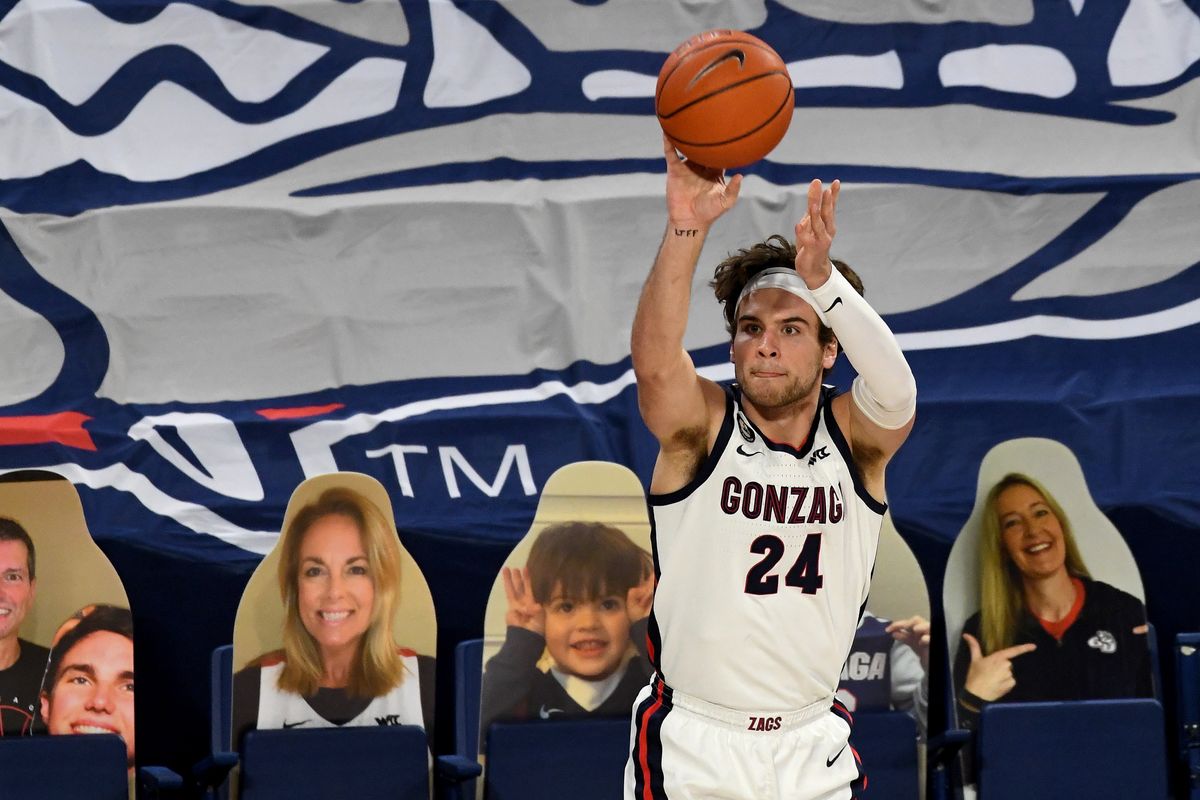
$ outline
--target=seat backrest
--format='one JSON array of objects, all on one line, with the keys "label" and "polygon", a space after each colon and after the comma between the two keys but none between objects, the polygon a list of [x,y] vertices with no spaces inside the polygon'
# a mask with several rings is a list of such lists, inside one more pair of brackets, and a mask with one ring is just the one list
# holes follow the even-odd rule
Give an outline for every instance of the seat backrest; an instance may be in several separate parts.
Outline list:
[{"label": "seat backrest", "polygon": [[855,715],[851,745],[864,756],[869,791],[872,796],[894,800],[919,800],[919,770],[916,723],[910,715],[902,711],[862,712]]},{"label": "seat backrest", "polygon": [[210,668],[210,743],[211,753],[231,750],[232,678],[232,668],[233,646],[229,644],[215,648],[212,654]]},{"label": "seat backrest", "polygon": [[75,800],[128,800],[129,795],[125,744],[118,736],[111,734],[91,735],[38,736],[0,739],[0,795],[25,800],[59,800],[66,797]]},{"label": "seat backrest", "polygon": [[242,800],[286,797],[292,800],[429,800],[429,751],[424,730],[418,726],[381,727],[332,728],[309,730],[251,730],[245,734],[242,744],[240,795]]},{"label": "seat backrest", "polygon": [[480,703],[481,695],[481,668],[483,648],[483,640],[480,638],[461,641],[456,647],[455,654],[455,753],[468,758],[474,758],[478,756]]},{"label": "seat backrest", "polygon": [[[1178,715],[1181,755],[1187,763],[1194,782],[1200,779],[1200,633],[1179,633],[1176,638],[1175,650]],[[1195,782],[1196,791],[1200,793],[1200,782]]]},{"label": "seat backrest", "polygon": [[1146,637],[1149,651],[1152,683],[1154,697],[1161,705],[1163,701],[1162,686],[1162,677],[1156,627],[1151,623],[1147,622],[1147,632]]},{"label": "seat backrest", "polygon": [[1068,797],[1097,797],[1162,798],[1167,796],[1164,721],[1161,705],[1151,698],[1053,703],[992,703],[984,708],[977,741],[979,788],[981,800],[998,797],[1019,797],[1023,800],[1047,800]]},{"label": "seat backrest", "polygon": [[624,767],[629,755],[629,720],[621,718],[551,722],[493,723],[487,735],[486,797],[490,800],[558,800],[569,797],[573,800],[606,800],[621,796]]}]

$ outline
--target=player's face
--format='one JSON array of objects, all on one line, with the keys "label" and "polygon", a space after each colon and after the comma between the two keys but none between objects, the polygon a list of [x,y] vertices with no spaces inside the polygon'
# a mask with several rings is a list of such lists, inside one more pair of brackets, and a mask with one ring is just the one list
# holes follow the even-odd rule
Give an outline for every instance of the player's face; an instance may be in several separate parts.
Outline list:
[{"label": "player's face", "polygon": [[41,712],[50,734],[116,733],[126,744],[128,763],[133,765],[135,736],[133,643],[127,637],[110,631],[98,631],[88,635],[71,647],[63,657],[57,676],[49,692],[41,695]]},{"label": "player's face", "polygon": [[28,568],[28,551],[23,541],[0,540],[0,640],[17,636],[21,625],[33,603],[35,592],[35,581],[30,579]]},{"label": "player's face", "polygon": [[610,676],[621,666],[629,641],[629,622],[625,598],[615,595],[604,596],[590,600],[575,600],[564,597],[556,586],[553,599],[546,605],[545,632],[547,649],[559,668],[575,676],[591,680],[599,680]]},{"label": "player's face", "polygon": [[1018,484],[1006,489],[999,494],[996,501],[996,509],[1003,545],[1010,559],[1025,578],[1034,579],[1049,577],[1065,569],[1065,541],[1061,523],[1040,492],[1028,485]]},{"label": "player's face", "polygon": [[836,354],[836,343],[822,345],[818,339],[819,321],[814,310],[802,299],[781,289],[769,288],[753,292],[740,306],[731,351],[737,381],[744,395],[760,410],[783,408],[811,397],[819,385],[824,369],[832,367]]},{"label": "player's face", "polygon": [[331,514],[316,520],[305,533],[299,550],[298,609],[303,625],[326,655],[356,646],[370,625],[374,600],[374,581],[360,531],[353,520],[341,514]]}]

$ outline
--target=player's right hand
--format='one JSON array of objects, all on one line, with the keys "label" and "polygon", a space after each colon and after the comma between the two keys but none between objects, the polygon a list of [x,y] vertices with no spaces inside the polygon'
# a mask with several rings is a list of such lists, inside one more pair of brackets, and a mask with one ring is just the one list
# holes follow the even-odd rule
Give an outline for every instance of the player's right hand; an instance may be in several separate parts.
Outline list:
[{"label": "player's right hand", "polygon": [[666,194],[669,225],[677,229],[706,230],[718,218],[736,204],[743,177],[737,174],[726,180],[723,170],[706,167],[685,159],[680,155],[668,138],[664,135],[663,140],[667,169],[667,181]]},{"label": "player's right hand", "polygon": [[964,632],[962,636],[970,651],[971,660],[965,683],[965,688],[984,701],[995,701],[1010,692],[1016,684],[1012,668],[1012,659],[1036,649],[1036,644],[1030,643],[1015,645],[984,656],[978,640],[970,634]]},{"label": "player's right hand", "polygon": [[534,598],[527,568],[516,569],[506,567],[502,569],[502,578],[508,606],[505,618],[506,625],[523,628],[543,636],[545,635],[545,609]]}]

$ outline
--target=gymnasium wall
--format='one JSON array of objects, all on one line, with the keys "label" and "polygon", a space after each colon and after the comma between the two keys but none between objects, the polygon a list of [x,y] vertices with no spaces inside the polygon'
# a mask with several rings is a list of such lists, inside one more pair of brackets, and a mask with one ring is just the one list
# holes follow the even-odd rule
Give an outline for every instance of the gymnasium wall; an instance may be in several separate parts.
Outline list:
[{"label": "gymnasium wall", "polygon": [[[892,514],[938,599],[948,546],[970,515],[979,460],[996,443],[1023,435],[1056,439],[1076,453],[1091,491],[1139,559],[1151,617],[1164,637],[1200,626],[1200,591],[1178,567],[1200,558],[1200,339],[1200,179],[1200,4],[1195,0],[950,2],[531,0],[194,1],[0,0],[0,469],[49,468],[76,484],[91,533],[121,573],[136,617],[140,674],[142,759],[183,766],[203,751],[208,650],[229,641],[240,589],[277,536],[289,495],[303,479],[339,469],[368,473],[387,487],[404,544],[425,571],[438,610],[441,663],[459,639],[480,634],[488,589],[508,551],[530,527],[542,485],[559,466],[587,459],[619,462],[647,481],[656,448],[638,417],[627,344],[635,302],[664,228],[662,147],[651,99],[658,67],[678,42],[706,28],[746,29],[774,46],[789,65],[798,105],[788,135],[768,159],[746,168],[741,201],[710,236],[685,343],[706,376],[730,379],[727,337],[706,285],[711,265],[731,249],[791,227],[803,211],[802,187],[813,177],[844,181],[835,254],[853,264],[909,357],[920,388],[917,428],[887,473]],[[845,387],[854,373],[843,363],[833,377]]]}]

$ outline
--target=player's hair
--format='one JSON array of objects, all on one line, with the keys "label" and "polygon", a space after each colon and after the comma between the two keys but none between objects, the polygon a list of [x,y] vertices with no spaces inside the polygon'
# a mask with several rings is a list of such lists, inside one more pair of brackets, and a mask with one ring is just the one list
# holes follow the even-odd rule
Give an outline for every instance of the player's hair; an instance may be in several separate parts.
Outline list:
[{"label": "player's hair", "polygon": [[[765,269],[777,267],[794,268],[797,251],[795,245],[781,235],[775,234],[765,240],[731,254],[714,269],[714,277],[710,284],[718,301],[722,304],[727,331],[733,337],[737,327],[737,302],[743,289],[752,278]],[[836,259],[830,259],[834,266],[860,295],[864,295],[864,287],[860,277],[846,262]],[[832,329],[818,321],[818,339],[821,345],[827,345],[835,339]]]},{"label": "player's hair", "polygon": [[392,633],[392,622],[400,600],[400,578],[401,554],[398,540],[384,515],[372,501],[347,487],[324,490],[318,499],[300,508],[284,532],[278,577],[285,615],[283,637],[285,662],[278,679],[279,689],[305,696],[315,695],[324,672],[324,665],[318,644],[302,622],[298,606],[298,584],[301,570],[300,551],[304,537],[316,522],[328,516],[339,515],[348,518],[360,532],[374,589],[374,601],[366,631],[358,645],[358,657],[353,661],[346,690],[353,697],[379,697],[404,681],[404,666]]},{"label": "player's hair", "polygon": [[1057,519],[1063,532],[1066,570],[1070,576],[1080,578],[1090,578],[1089,573],[1080,554],[1067,517],[1058,502],[1039,482],[1022,473],[1009,473],[991,488],[985,500],[980,546],[980,599],[981,633],[983,652],[987,654],[1011,646],[1015,640],[1016,630],[1024,604],[1022,589],[1023,578],[1003,544],[1000,522],[996,507],[999,495],[1011,487],[1024,485],[1039,493]]},{"label": "player's hair", "polygon": [[36,580],[36,552],[32,539],[24,527],[15,520],[5,517],[0,517],[0,541],[19,541],[25,545],[27,552],[27,568],[29,580]]},{"label": "player's hair", "polygon": [[543,606],[552,600],[557,586],[565,598],[577,601],[588,601],[611,595],[623,596],[652,572],[652,564],[649,554],[633,543],[623,531],[612,526],[596,522],[576,521],[552,525],[542,531],[532,546],[526,565],[534,599]]},{"label": "player's hair", "polygon": [[94,604],[79,610],[63,624],[52,647],[42,685],[42,694],[52,697],[66,654],[77,644],[90,635],[99,632],[112,632],[133,641],[133,619],[129,609],[105,604]]}]

